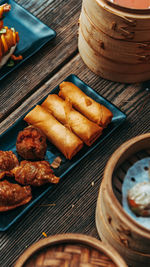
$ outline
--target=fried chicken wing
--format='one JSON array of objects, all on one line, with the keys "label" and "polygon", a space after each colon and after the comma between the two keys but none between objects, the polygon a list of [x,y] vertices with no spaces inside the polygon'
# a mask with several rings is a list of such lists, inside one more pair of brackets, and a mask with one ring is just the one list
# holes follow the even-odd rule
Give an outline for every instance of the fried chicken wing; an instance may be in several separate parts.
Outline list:
[{"label": "fried chicken wing", "polygon": [[19,165],[18,159],[17,158],[15,154],[11,151],[1,151],[0,149],[0,179],[2,179],[5,175],[10,176],[11,176],[11,174],[10,170]]},{"label": "fried chicken wing", "polygon": [[53,172],[49,163],[50,162],[44,161],[37,161],[35,162],[25,161],[26,160],[22,161],[19,167],[16,167],[11,171],[15,177],[15,180],[21,184],[24,185],[40,186],[47,183],[51,183],[56,184],[58,183],[60,178],[56,177]]},{"label": "fried chicken wing", "polygon": [[41,130],[33,126],[28,126],[22,131],[20,131],[17,137],[16,148],[19,155],[24,159],[29,160],[33,160],[44,159],[47,147],[46,141],[46,137]]},{"label": "fried chicken wing", "polygon": [[7,211],[15,208],[19,206],[27,204],[30,201],[32,197],[31,190],[30,186],[25,186],[23,187],[17,184],[13,184],[9,182],[6,180],[0,182],[0,212]]}]

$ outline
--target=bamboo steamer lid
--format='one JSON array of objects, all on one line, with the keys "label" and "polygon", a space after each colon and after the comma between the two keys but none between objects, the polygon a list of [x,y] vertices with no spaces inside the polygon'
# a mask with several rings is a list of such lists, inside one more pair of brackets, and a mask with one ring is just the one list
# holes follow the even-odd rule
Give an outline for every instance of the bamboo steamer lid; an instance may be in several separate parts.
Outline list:
[{"label": "bamboo steamer lid", "polygon": [[119,147],[114,153],[109,160],[106,166],[102,183],[100,189],[97,201],[96,214],[96,226],[99,234],[102,240],[103,241],[112,245],[124,258],[128,264],[134,267],[146,266],[150,266],[150,230],[142,226],[134,220],[126,213],[122,207],[121,199],[122,197],[122,183],[125,175],[124,172],[126,172],[129,167],[125,167],[138,160],[146,156],[150,156],[150,133],[138,136],[128,141]]},{"label": "bamboo steamer lid", "polygon": [[94,267],[98,266],[109,267],[107,266],[114,267],[128,267],[120,255],[111,247],[96,239],[92,237],[80,234],[73,234],[67,233],[69,234],[61,234],[49,237],[34,244],[25,251],[16,262],[15,267],[26,267],[39,266],[37,267],[50,266],[62,267],[67,266],[85,266]]},{"label": "bamboo steamer lid", "polygon": [[115,4],[114,6],[106,0],[83,0],[79,28],[78,46],[81,57],[87,66],[94,72],[102,77],[113,81],[129,83],[140,82],[150,79],[150,10],[131,10],[127,8],[117,8]]}]

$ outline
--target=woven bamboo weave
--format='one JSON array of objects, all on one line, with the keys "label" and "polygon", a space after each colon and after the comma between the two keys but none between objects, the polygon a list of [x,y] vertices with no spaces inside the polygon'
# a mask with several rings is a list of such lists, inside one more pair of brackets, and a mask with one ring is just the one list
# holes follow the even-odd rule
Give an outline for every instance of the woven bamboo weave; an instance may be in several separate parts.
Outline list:
[{"label": "woven bamboo weave", "polygon": [[16,262],[15,267],[76,267],[118,267],[122,266],[123,267],[128,267],[120,255],[111,247],[96,239],[92,237],[80,234],[61,234],[59,235],[51,236],[39,241],[28,248],[20,257]]},{"label": "woven bamboo weave", "polygon": [[30,259],[27,262],[24,266],[27,267],[51,266],[66,267],[73,267],[77,266],[84,267],[104,267],[106,266],[113,267],[117,266],[112,262],[112,260],[102,253],[98,252],[98,251],[86,246],[74,244],[64,244],[62,245],[58,245],[50,247],[41,251],[37,253]]}]

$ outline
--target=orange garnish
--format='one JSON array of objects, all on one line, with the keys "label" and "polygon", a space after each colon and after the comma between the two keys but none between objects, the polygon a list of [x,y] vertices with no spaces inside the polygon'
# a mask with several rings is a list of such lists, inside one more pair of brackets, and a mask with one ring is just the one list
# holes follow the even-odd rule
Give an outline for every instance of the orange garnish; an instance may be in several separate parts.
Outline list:
[{"label": "orange garnish", "polygon": [[138,206],[135,202],[134,200],[130,199],[128,200],[130,205],[132,206],[130,207],[137,207]]},{"label": "orange garnish", "polygon": [[18,44],[19,40],[19,35],[17,31],[16,33],[16,41]]},{"label": "orange garnish", "polygon": [[4,28],[3,27],[3,22],[4,21],[0,20],[0,29]]},{"label": "orange garnish", "polygon": [[0,18],[1,20],[4,12],[4,7],[2,6],[0,6]]},{"label": "orange garnish", "polygon": [[23,59],[22,55],[16,56],[15,55],[11,55],[11,59],[15,61],[18,61]]},{"label": "orange garnish", "polygon": [[47,234],[44,232],[41,234],[45,237],[47,237]]},{"label": "orange garnish", "polygon": [[4,50],[4,53],[7,53],[8,49],[8,47],[7,43],[5,39],[5,35],[3,34],[2,33],[1,38]]}]

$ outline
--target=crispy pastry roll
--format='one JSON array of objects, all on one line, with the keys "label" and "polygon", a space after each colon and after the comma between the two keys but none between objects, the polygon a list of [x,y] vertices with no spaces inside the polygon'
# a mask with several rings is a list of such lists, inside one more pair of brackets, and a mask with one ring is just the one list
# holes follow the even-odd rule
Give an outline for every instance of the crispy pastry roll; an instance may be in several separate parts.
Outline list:
[{"label": "crispy pastry roll", "polygon": [[83,146],[83,142],[67,128],[55,119],[53,115],[52,115],[44,108],[38,105],[35,108],[29,112],[24,119],[27,122],[42,130],[44,134],[45,134],[52,144],[53,144],[64,154],[67,159],[71,159]]},{"label": "crispy pastry roll", "polygon": [[79,112],[72,108],[72,104],[66,99],[65,101],[57,95],[55,94],[50,94],[47,98],[41,105],[45,108],[59,121],[74,132],[83,142],[89,146],[93,144],[93,143],[102,133],[103,128],[99,126],[93,122],[89,120]]},{"label": "crispy pastry roll", "polygon": [[89,119],[94,122],[103,127],[104,128],[111,122],[113,115],[111,111],[104,106],[95,101],[80,90],[77,86],[70,82],[62,82],[59,87],[60,87],[59,96],[60,96],[64,99],[66,99],[68,97],[72,103],[74,108],[76,109]]}]

